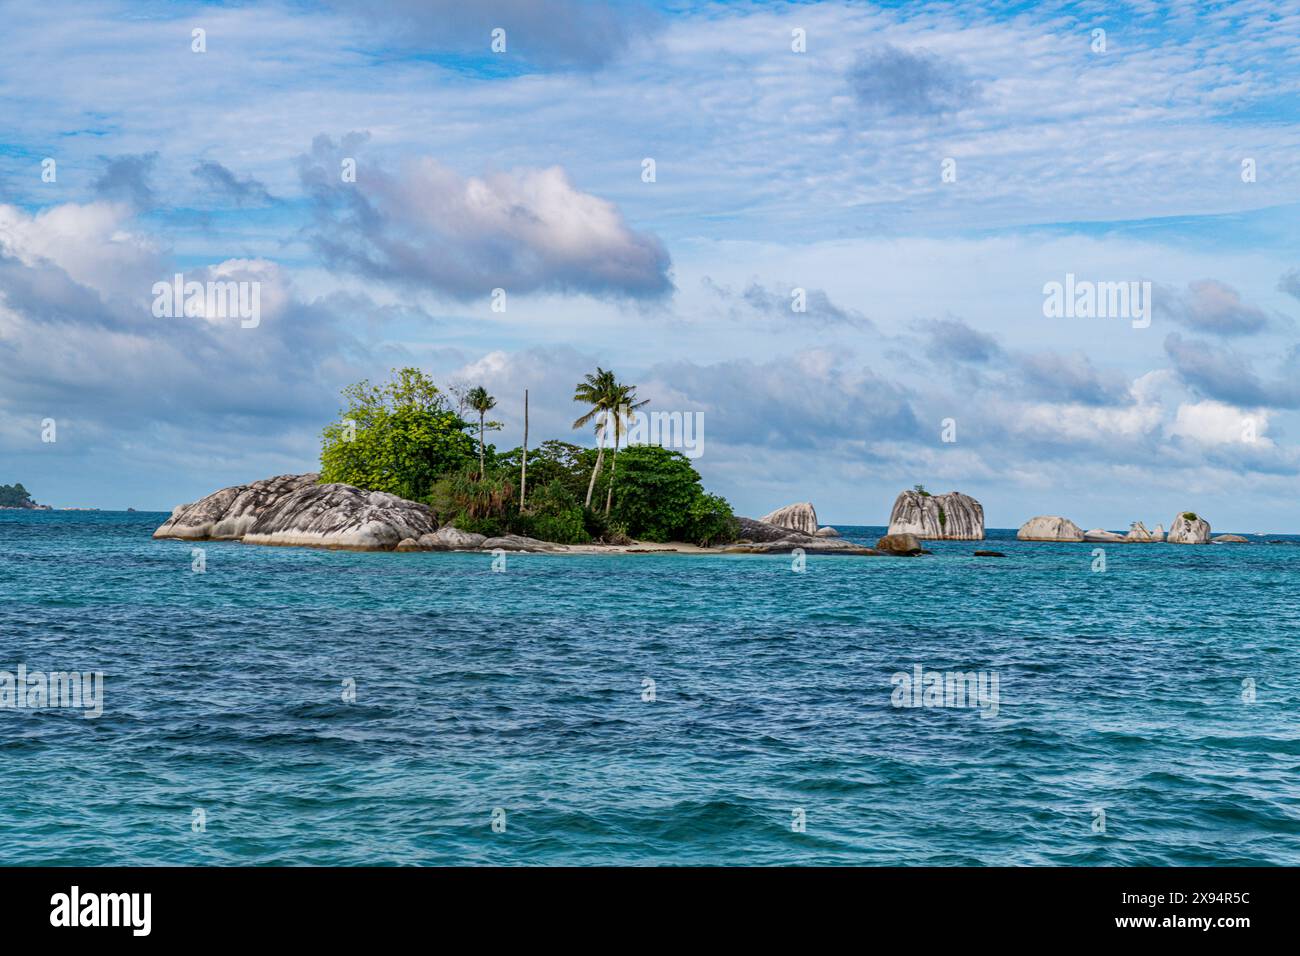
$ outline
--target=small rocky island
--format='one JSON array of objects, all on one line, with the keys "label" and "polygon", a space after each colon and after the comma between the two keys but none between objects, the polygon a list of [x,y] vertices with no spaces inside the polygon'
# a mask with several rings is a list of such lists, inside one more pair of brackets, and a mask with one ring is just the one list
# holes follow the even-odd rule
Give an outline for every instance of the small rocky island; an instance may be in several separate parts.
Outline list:
[{"label": "small rocky island", "polygon": [[194,503],[178,506],[152,537],[191,540],[239,541],[251,544],[301,546],[360,551],[519,551],[557,553],[589,553],[602,550],[637,553],[652,550],[690,551],[735,554],[813,553],[818,554],[874,555],[882,552],[840,540],[834,529],[818,528],[812,504],[804,502],[770,513],[787,524],[737,517],[738,533],[735,540],[708,548],[679,544],[647,549],[637,541],[616,545],[565,545],[513,534],[491,537],[440,524],[431,507],[384,492],[367,491],[341,483],[321,484],[317,473],[278,476],[220,490]]},{"label": "small rocky island", "polygon": [[946,540],[981,540],[985,539],[984,514],[982,505],[973,498],[955,491],[934,496],[918,485],[915,489],[902,492],[897,498],[891,512],[888,529],[888,535],[912,534],[921,539]]}]

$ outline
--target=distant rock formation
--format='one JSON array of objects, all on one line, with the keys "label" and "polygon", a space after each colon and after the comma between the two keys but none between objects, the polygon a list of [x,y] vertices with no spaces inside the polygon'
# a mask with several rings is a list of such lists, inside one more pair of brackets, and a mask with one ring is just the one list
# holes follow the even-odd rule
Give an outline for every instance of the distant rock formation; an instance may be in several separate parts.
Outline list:
[{"label": "distant rock formation", "polygon": [[957,492],[935,495],[915,490],[901,492],[895,502],[889,520],[888,535],[913,534],[922,539],[959,540],[984,540],[984,510],[979,502],[969,496]]},{"label": "distant rock formation", "polygon": [[916,535],[909,533],[901,533],[899,534],[888,534],[880,538],[875,545],[876,550],[892,555],[901,556],[916,556],[930,553],[923,548],[920,540]]},{"label": "distant rock formation", "polygon": [[1234,534],[1223,534],[1212,538],[1210,543],[1220,544],[1223,543],[1249,543],[1248,538]]},{"label": "distant rock formation", "polygon": [[723,549],[723,553],[789,553],[798,548],[809,554],[840,554],[873,555],[879,553],[868,548],[838,539],[838,532],[833,536],[822,534],[820,530],[815,534],[803,534],[765,521],[742,517],[737,517],[739,532],[736,542]]},{"label": "distant rock formation", "polygon": [[1086,542],[1126,542],[1125,536],[1117,533],[1098,528],[1085,531],[1082,538]]},{"label": "distant rock formation", "polygon": [[815,535],[818,530],[818,523],[814,506],[809,502],[802,502],[789,505],[771,512],[758,520],[762,522],[808,535]]},{"label": "distant rock formation", "polygon": [[827,526],[818,529],[815,536],[822,537],[840,537],[838,530],[833,527]]},{"label": "distant rock formation", "polygon": [[1158,525],[1154,532],[1149,531],[1141,521],[1135,521],[1131,523],[1129,532],[1125,535],[1124,540],[1130,543],[1155,543],[1163,541],[1165,536],[1162,526]]},{"label": "distant rock formation", "polygon": [[813,536],[792,534],[779,540],[741,542],[721,548],[721,554],[781,554],[790,553],[798,549],[808,554],[853,555],[876,556],[881,552],[843,540],[820,538]]},{"label": "distant rock formation", "polygon": [[1005,558],[1006,554],[1000,551],[988,550],[976,550],[972,554],[977,557],[988,557]]},{"label": "distant rock formation", "polygon": [[1038,516],[1030,519],[1018,530],[1017,536],[1018,540],[1035,541],[1055,541],[1080,542],[1084,540],[1084,533],[1074,522],[1059,516]]},{"label": "distant rock formation", "polygon": [[353,550],[393,550],[406,539],[416,540],[437,530],[437,521],[429,507],[383,492],[367,491],[345,484],[317,484],[318,475],[286,475],[223,489],[194,503],[177,507],[170,518],[154,532],[154,538],[232,540],[271,545],[300,545]]},{"label": "distant rock formation", "polygon": [[1204,544],[1209,542],[1211,529],[1210,523],[1193,512],[1183,512],[1176,517],[1171,525],[1167,538],[1168,543],[1189,544]]}]

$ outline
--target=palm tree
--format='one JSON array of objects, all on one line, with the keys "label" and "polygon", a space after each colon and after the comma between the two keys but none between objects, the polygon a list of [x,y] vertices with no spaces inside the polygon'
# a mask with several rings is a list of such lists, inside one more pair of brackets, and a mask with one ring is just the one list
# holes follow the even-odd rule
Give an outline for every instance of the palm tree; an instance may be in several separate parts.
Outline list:
[{"label": "palm tree", "polygon": [[472,389],[467,393],[466,400],[468,407],[478,412],[480,419],[480,443],[479,454],[480,460],[479,479],[482,480],[485,476],[485,414],[496,406],[496,400],[481,385]]},{"label": "palm tree", "polygon": [[635,385],[625,385],[619,384],[614,387],[618,393],[618,399],[612,419],[614,430],[613,448],[611,460],[611,475],[604,512],[608,515],[611,509],[616,471],[617,453],[624,428],[632,412],[648,404],[649,399],[637,401]]},{"label": "palm tree", "polygon": [[595,430],[598,441],[598,455],[590,478],[584,506],[590,508],[595,482],[603,463],[604,441],[609,414],[617,409],[617,403],[620,396],[614,373],[597,367],[595,374],[589,373],[575,387],[574,401],[588,404],[591,408],[574,422],[573,429],[580,429],[595,420]]}]

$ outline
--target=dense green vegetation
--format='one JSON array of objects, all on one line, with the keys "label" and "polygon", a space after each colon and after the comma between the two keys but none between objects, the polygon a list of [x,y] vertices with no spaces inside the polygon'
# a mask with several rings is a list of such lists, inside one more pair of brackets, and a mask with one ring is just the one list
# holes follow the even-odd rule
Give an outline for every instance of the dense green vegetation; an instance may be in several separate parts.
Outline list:
[{"label": "dense green vegetation", "polygon": [[343,390],[345,403],[340,422],[330,425],[324,430],[320,479],[323,483],[342,482],[369,490],[381,490],[412,500],[423,500],[439,478],[458,471],[475,460],[475,443],[466,430],[471,426],[451,409],[442,393],[424,373],[411,367],[396,371],[391,382],[376,386],[364,380]]},{"label": "dense green vegetation", "polygon": [[405,367],[383,386],[362,382],[345,389],[341,420],[323,430],[321,482],[344,482],[370,490],[382,490],[429,504],[442,523],[485,535],[519,534],[560,543],[624,543],[632,538],[710,544],[735,539],[738,527],[726,499],[706,493],[690,460],[680,453],[651,445],[617,447],[626,436],[631,417],[647,401],[637,399],[635,386],[619,383],[613,373],[599,368],[575,388],[574,400],[589,407],[574,423],[575,430],[594,423],[599,447],[590,449],[552,438],[527,451],[527,503],[521,510],[519,490],[525,450],[518,448],[500,452],[485,440],[488,431],[500,426],[485,419],[498,402],[481,387],[458,392],[462,407],[476,412],[478,422],[466,421],[422,371]]},{"label": "dense green vegetation", "polygon": [[16,483],[12,485],[0,485],[0,507],[21,508],[35,507],[35,503],[21,483]]}]

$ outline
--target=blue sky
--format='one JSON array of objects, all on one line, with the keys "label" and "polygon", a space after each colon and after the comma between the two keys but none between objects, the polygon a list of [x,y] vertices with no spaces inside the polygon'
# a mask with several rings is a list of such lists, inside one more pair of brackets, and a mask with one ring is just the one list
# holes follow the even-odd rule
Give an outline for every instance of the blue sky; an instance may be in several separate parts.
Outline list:
[{"label": "blue sky", "polygon": [[[53,505],[166,509],[227,484],[315,467],[320,427],[336,414],[341,385],[415,363],[445,383],[485,384],[499,397],[504,443],[518,443],[522,389],[531,390],[533,436],[573,438],[572,383],[597,364],[615,369],[659,409],[705,413],[704,479],[748,515],[811,498],[825,522],[883,523],[896,492],[915,483],[980,497],[992,526],[1015,526],[1036,513],[1064,514],[1085,527],[1164,523],[1191,508],[1223,530],[1299,531],[1300,247],[1300,8],[1294,3],[863,4],[591,4],[570,0],[367,4],[338,1],[273,5],[112,4],[0,5],[0,483],[19,481]],[[151,287],[178,271],[261,282],[264,319],[256,329],[213,318],[154,318]],[[1045,318],[1042,286],[1070,274],[1096,282],[1150,281],[1155,309],[1148,329],[1121,319]],[[344,157],[357,161],[356,184],[337,175]],[[491,289],[507,289],[507,311],[491,311]],[[806,290],[808,311],[789,310],[793,289]],[[58,422],[58,441],[41,442],[43,419]],[[191,51],[193,29],[206,30],[206,53]],[[57,161],[57,181],[42,181],[43,159]],[[489,48],[496,27],[506,30],[506,52]],[[940,441],[948,417],[958,440]]]}]

